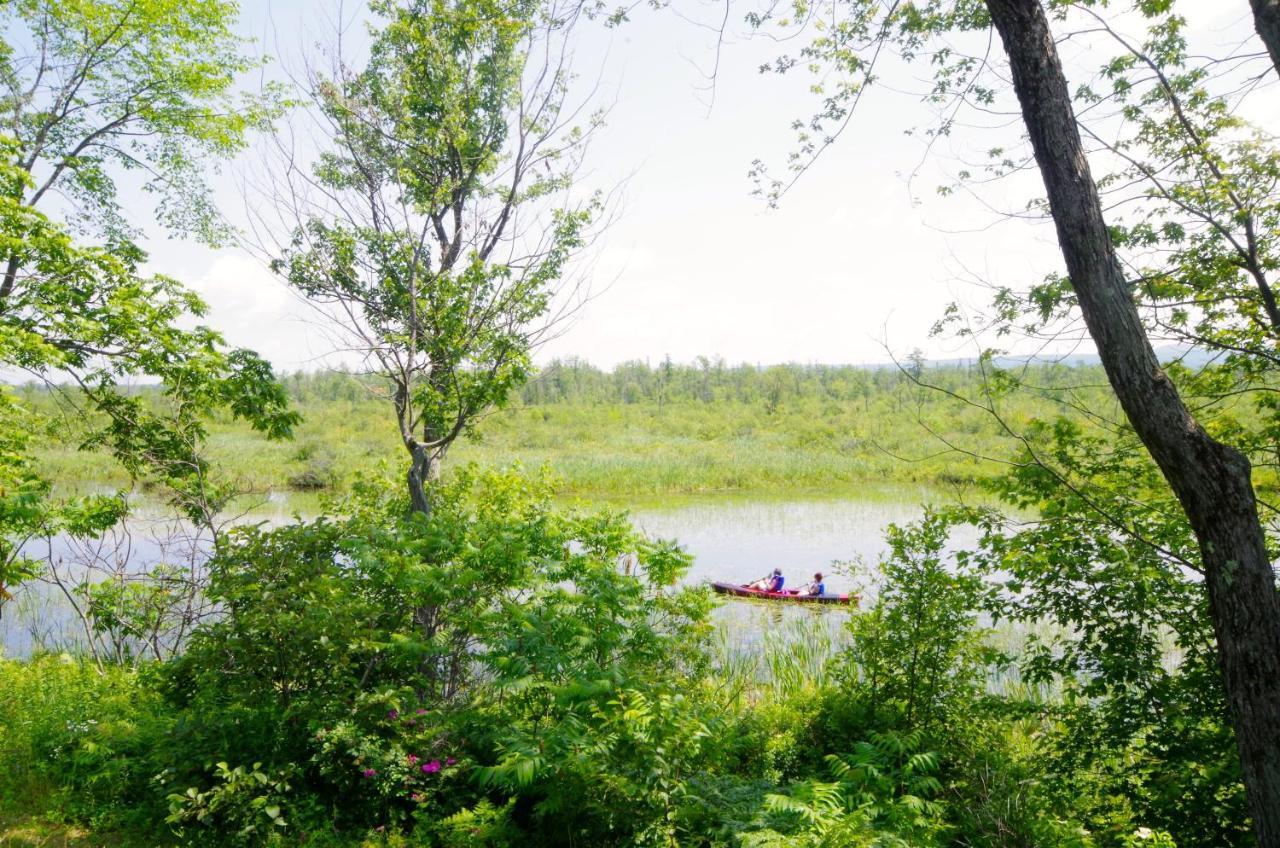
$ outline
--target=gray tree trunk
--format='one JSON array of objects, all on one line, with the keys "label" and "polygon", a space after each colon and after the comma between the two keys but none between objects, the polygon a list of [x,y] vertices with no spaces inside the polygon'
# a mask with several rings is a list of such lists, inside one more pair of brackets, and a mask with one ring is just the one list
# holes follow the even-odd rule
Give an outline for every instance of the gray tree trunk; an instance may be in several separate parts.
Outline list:
[{"label": "gray tree trunk", "polygon": [[[1153,353],[1110,240],[1099,198],[1080,140],[1066,80],[1040,0],[985,0],[1008,57],[1015,89],[1046,190],[1071,283],[1108,377],[1128,419],[1173,489],[1199,542],[1224,686],[1229,700],[1255,832],[1261,848],[1280,848],[1280,602],[1256,507],[1248,460],[1241,453],[1212,439],[1196,422]],[[1275,0],[1254,2],[1275,8]]]},{"label": "gray tree trunk", "polygon": [[410,448],[411,462],[407,477],[407,481],[410,497],[411,510],[429,516],[431,512],[431,504],[426,490],[439,479],[441,454],[440,450],[434,450],[415,442]]},{"label": "gray tree trunk", "polygon": [[1250,0],[1255,20],[1255,28],[1267,48],[1276,71],[1280,75],[1280,0]]},{"label": "gray tree trunk", "polygon": [[9,297],[12,293],[16,282],[16,276],[19,270],[20,261],[18,255],[15,253],[10,255],[5,268],[2,280],[0,280],[0,315],[4,312]]}]

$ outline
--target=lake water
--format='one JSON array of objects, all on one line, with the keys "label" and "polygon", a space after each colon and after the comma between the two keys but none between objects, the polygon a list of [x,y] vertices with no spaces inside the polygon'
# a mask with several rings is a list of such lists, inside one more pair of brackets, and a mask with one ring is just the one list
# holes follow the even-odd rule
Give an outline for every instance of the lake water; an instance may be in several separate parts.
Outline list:
[{"label": "lake water", "polygon": [[920,501],[875,499],[865,500],[748,501],[724,500],[685,503],[671,508],[633,510],[632,521],[651,536],[676,539],[696,559],[687,579],[694,582],[724,581],[747,583],[781,567],[790,587],[807,583],[816,570],[823,572],[828,591],[845,592],[859,588],[846,572],[850,562],[873,564],[885,550],[884,529],[891,523],[902,523],[921,517]]},{"label": "lake water", "polygon": [[[823,571],[829,592],[860,591],[859,581],[849,573],[848,562],[873,565],[886,548],[883,537],[886,526],[918,519],[927,493],[916,489],[889,493],[875,492],[870,497],[810,500],[759,500],[715,498],[682,501],[668,506],[651,506],[631,510],[632,521],[652,537],[675,538],[695,559],[686,581],[699,584],[717,580],[746,583],[781,567],[791,587],[806,583],[815,571]],[[0,623],[0,642],[5,656],[26,656],[40,641],[51,648],[73,637],[77,626],[73,613],[57,588],[33,582],[19,589],[17,601],[6,604]],[[754,643],[760,634],[782,623],[806,616],[820,616],[834,625],[850,613],[847,609],[815,605],[781,604],[753,601],[726,601],[715,614],[737,642]],[[141,532],[134,534],[134,553],[155,555],[156,549]],[[280,504],[279,514],[257,516],[270,521],[288,520],[288,507]]]}]

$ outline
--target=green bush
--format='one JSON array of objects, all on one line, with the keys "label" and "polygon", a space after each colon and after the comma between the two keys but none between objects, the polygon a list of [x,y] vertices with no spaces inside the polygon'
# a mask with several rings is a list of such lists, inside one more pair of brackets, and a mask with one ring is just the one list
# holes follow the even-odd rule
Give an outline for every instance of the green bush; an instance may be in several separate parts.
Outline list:
[{"label": "green bush", "polygon": [[184,842],[203,841],[209,836],[203,826],[211,822],[218,822],[218,836],[210,844],[247,845],[277,843],[288,824],[284,816],[284,809],[290,799],[290,778],[293,770],[282,770],[275,774],[261,772],[261,763],[256,763],[250,768],[239,766],[232,768],[220,761],[212,771],[212,787],[202,792],[190,786],[186,792],[169,796],[169,815],[166,820]]},{"label": "green bush", "polygon": [[969,557],[945,553],[951,524],[966,514],[928,514],[917,524],[891,529],[875,602],[837,631],[820,615],[767,635],[760,655],[712,645],[708,592],[676,585],[689,560],[674,544],[641,538],[620,513],[559,509],[546,479],[465,468],[436,491],[431,516],[411,515],[393,487],[363,483],[324,518],[273,528],[243,528],[224,540],[210,565],[209,599],[217,610],[176,660],[106,668],[65,656],[0,662],[0,802],[155,844],[401,848],[547,846],[962,846],[969,848],[1121,848],[1245,844],[1237,767],[1201,655],[1157,680],[1163,708],[1157,722],[1121,692],[1088,677],[1063,678],[1047,701],[1035,687],[988,685],[1005,657],[992,649],[977,612],[991,600]]},{"label": "green bush", "polygon": [[[212,561],[210,596],[224,614],[196,632],[185,654],[165,669],[166,693],[181,715],[168,743],[190,767],[171,772],[176,822],[229,839],[255,834],[266,806],[292,822],[288,797],[241,796],[253,782],[235,769],[255,763],[249,774],[287,774],[344,829],[380,827],[408,832],[416,820],[441,821],[467,810],[506,809],[508,796],[521,795],[511,820],[534,830],[631,827],[637,834],[671,832],[683,784],[710,738],[705,706],[685,695],[682,681],[704,673],[709,598],[703,590],[670,588],[689,561],[676,547],[637,536],[620,513],[571,513],[553,508],[547,480],[465,470],[436,492],[431,517],[408,514],[404,503],[381,486],[365,485],[338,507],[343,517],[273,528],[239,530]],[[629,553],[637,559],[629,575],[619,567]]]},{"label": "green bush", "polygon": [[856,848],[882,846],[921,848],[947,845],[951,829],[946,822],[944,805],[935,800],[943,789],[936,775],[940,757],[934,752],[921,750],[922,733],[905,734],[874,734],[869,741],[858,743],[850,753],[828,755],[827,761],[832,781],[806,780],[791,786],[788,792],[767,795],[761,819],[764,826],[744,834],[742,844],[754,848],[785,845],[818,848]]},{"label": "green bush", "polygon": [[915,525],[890,526],[886,535],[890,550],[879,566],[878,599],[868,610],[850,619],[851,644],[844,664],[848,697],[864,706],[872,724],[887,727],[900,726],[929,733],[953,725],[957,713],[965,711],[980,692],[986,668],[999,658],[987,648],[984,631],[977,624],[985,587],[979,574],[944,554],[954,519],[928,511]]},{"label": "green bush", "polygon": [[138,671],[117,667],[100,669],[90,662],[65,655],[46,655],[24,662],[0,659],[0,776],[0,800],[11,805],[26,799],[29,807],[37,798],[54,813],[89,820],[102,827],[134,826],[149,829],[163,818],[162,807],[151,780],[162,766],[163,741],[174,720]]}]

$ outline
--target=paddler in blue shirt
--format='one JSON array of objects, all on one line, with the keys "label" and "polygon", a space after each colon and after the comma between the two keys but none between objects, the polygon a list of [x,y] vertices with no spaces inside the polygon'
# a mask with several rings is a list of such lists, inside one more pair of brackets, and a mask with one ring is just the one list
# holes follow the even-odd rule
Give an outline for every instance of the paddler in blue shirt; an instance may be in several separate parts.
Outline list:
[{"label": "paddler in blue shirt", "polygon": [[775,593],[781,592],[785,581],[780,568],[775,568],[771,576],[757,580],[746,587],[754,590]]}]

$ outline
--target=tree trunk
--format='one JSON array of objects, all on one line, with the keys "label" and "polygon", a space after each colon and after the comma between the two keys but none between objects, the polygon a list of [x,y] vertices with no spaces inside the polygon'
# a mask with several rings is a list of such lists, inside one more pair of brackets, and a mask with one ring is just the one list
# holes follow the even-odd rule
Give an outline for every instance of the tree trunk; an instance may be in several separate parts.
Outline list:
[{"label": "tree trunk", "polygon": [[1161,368],[1147,337],[1108,234],[1098,195],[1079,136],[1067,84],[1040,0],[985,0],[1008,56],[1014,85],[1046,190],[1072,287],[1111,384],[1130,422],[1173,489],[1199,542],[1223,681],[1230,706],[1255,831],[1261,848],[1280,848],[1280,602],[1256,507],[1248,460],[1233,448],[1216,442],[1200,427]]},{"label": "tree trunk", "polygon": [[4,312],[9,297],[14,289],[19,268],[19,258],[16,252],[10,255],[7,261],[2,280],[0,280],[0,315]]},{"label": "tree trunk", "polygon": [[[407,477],[411,511],[430,518],[432,507],[428,492],[439,479],[440,467],[445,451],[444,447],[430,448],[413,440],[409,445],[411,462]],[[446,673],[446,665],[451,667],[458,662],[457,656],[447,655],[443,657],[431,652],[419,665],[419,671],[425,682],[417,687],[418,698],[427,704],[451,696],[452,676]],[[429,603],[415,607],[413,623],[420,629],[424,643],[431,644],[442,626],[441,607]]]},{"label": "tree trunk", "polygon": [[1250,0],[1255,20],[1255,29],[1267,48],[1276,71],[1280,75],[1280,0]]},{"label": "tree trunk", "polygon": [[431,504],[426,490],[439,479],[439,468],[441,456],[438,450],[434,450],[415,442],[410,447],[411,462],[407,477],[407,481],[410,497],[411,511],[429,516],[431,512]]}]

